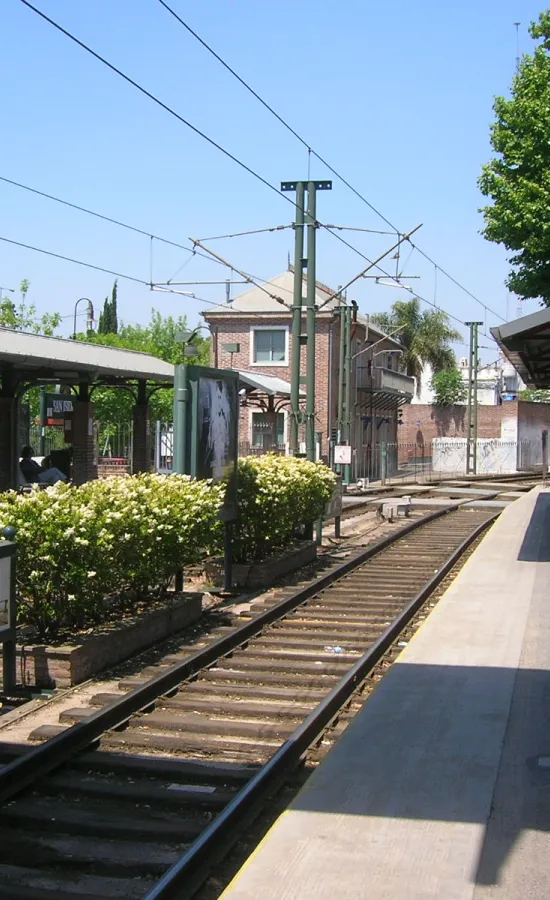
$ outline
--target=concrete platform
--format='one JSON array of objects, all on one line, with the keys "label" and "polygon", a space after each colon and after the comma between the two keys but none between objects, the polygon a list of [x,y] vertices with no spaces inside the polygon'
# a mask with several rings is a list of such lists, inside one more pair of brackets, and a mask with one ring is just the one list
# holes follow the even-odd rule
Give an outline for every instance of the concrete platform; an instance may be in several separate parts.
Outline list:
[{"label": "concrete platform", "polygon": [[508,506],[480,546],[340,740],[223,895],[223,900],[469,900],[544,900],[550,893],[550,492],[539,488]]},{"label": "concrete platform", "polygon": [[[431,509],[435,510],[444,507],[456,507],[465,501],[463,500],[445,498],[426,498],[411,496],[411,509]],[[385,503],[391,501],[391,498],[381,498],[370,502],[373,507],[380,507]]]},{"label": "concrete platform", "polygon": [[462,507],[466,509],[479,509],[483,508],[488,509],[502,509],[514,502],[514,498],[505,498],[500,496],[496,499],[480,499],[463,502]]},{"label": "concrete platform", "polygon": [[480,482],[476,483],[476,487],[491,490],[495,490],[499,491],[504,490],[508,491],[513,490],[523,493],[530,491],[533,485],[524,486],[523,483],[517,484],[513,481],[509,482]]},{"label": "concrete platform", "polygon": [[497,496],[497,490],[491,490],[468,487],[454,487],[445,485],[444,486],[432,489],[434,494],[446,494],[446,495],[454,498],[473,497],[491,499]]}]

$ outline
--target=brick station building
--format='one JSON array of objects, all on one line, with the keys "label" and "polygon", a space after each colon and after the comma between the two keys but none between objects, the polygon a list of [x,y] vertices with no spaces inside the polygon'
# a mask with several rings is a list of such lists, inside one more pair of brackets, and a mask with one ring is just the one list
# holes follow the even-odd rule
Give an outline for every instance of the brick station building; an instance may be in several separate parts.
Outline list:
[{"label": "brick station building", "polygon": [[19,485],[19,414],[21,401],[28,388],[42,384],[59,384],[69,386],[73,393],[73,411],[71,424],[73,467],[73,483],[80,484],[97,477],[97,462],[95,454],[93,393],[96,386],[110,386],[131,391],[134,395],[132,465],[132,472],[149,471],[151,461],[151,435],[148,399],[152,390],[173,386],[174,366],[146,354],[82,342],[42,336],[0,328],[0,491]]},{"label": "brick station building", "polygon": [[[289,385],[291,378],[291,362],[293,351],[291,330],[294,271],[290,269],[263,285],[263,290],[256,286],[228,303],[222,304],[203,314],[212,334],[211,364],[216,367],[235,369],[252,377],[256,374],[278,377]],[[397,440],[398,407],[412,399],[414,381],[397,371],[398,360],[396,354],[402,346],[358,313],[352,325],[351,348],[352,362],[351,385],[351,445],[355,454],[381,442]],[[340,317],[336,312],[341,303],[329,287],[317,281],[316,288],[315,402],[316,410],[316,432],[320,434],[320,454],[327,459],[330,440],[338,425],[338,380],[340,365]],[[240,442],[258,452],[274,449],[272,435],[276,432],[276,446],[284,452],[288,447],[290,411],[288,392],[274,400],[256,393],[256,401],[245,399],[240,416]],[[301,355],[301,374],[306,375],[306,348]],[[305,334],[305,311],[301,332]],[[306,281],[304,277],[303,297],[306,293]],[[298,438],[303,442],[304,436],[302,430]]]}]

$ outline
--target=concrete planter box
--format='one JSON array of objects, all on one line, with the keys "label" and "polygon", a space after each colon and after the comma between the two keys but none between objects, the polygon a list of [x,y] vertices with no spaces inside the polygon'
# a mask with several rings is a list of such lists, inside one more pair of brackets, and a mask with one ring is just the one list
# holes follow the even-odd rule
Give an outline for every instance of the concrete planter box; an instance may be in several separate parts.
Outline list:
[{"label": "concrete planter box", "polygon": [[[232,573],[234,587],[260,588],[271,586],[276,579],[292,572],[316,560],[316,544],[312,541],[304,541],[300,544],[258,563],[250,564],[234,564]],[[215,558],[206,561],[205,568],[205,573],[208,580],[213,586],[223,586],[224,580],[224,558]]]},{"label": "concrete planter box", "polygon": [[203,593],[192,593],[167,605],[125,620],[120,627],[94,635],[87,636],[78,644],[55,647],[44,645],[17,646],[17,680],[28,685],[63,688],[81,683],[93,675],[126,659],[135,653],[168,637],[201,618]]}]

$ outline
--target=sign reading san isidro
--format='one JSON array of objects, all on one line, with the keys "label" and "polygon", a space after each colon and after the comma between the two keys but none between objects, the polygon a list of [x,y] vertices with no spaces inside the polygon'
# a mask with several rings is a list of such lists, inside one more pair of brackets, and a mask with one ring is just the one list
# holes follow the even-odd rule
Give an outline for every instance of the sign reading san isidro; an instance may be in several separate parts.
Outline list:
[{"label": "sign reading san isidro", "polygon": [[63,394],[46,394],[46,424],[49,426],[63,426],[65,420],[73,411],[73,401],[71,397]]}]

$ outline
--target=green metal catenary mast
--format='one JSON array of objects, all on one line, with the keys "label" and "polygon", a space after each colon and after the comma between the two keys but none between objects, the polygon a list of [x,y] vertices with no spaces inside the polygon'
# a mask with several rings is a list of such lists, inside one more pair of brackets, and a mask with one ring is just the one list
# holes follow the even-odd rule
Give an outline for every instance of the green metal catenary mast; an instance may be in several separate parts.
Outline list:
[{"label": "green metal catenary mast", "polygon": [[[292,313],[291,403],[290,445],[291,453],[295,455],[298,451],[298,427],[304,421],[306,426],[306,455],[309,460],[315,461],[315,360],[316,231],[319,226],[316,219],[316,190],[332,190],[332,181],[310,181],[285,182],[281,183],[281,191],[296,191],[295,254],[293,304]],[[306,386],[306,409],[304,418],[300,409],[300,384]],[[301,377],[301,346],[306,344],[306,375]],[[307,268],[307,284],[305,304],[303,294],[303,270]],[[307,257],[304,257],[304,221],[307,226]],[[304,306],[306,314],[306,333],[302,334]],[[307,190],[307,209],[304,203]]]}]

